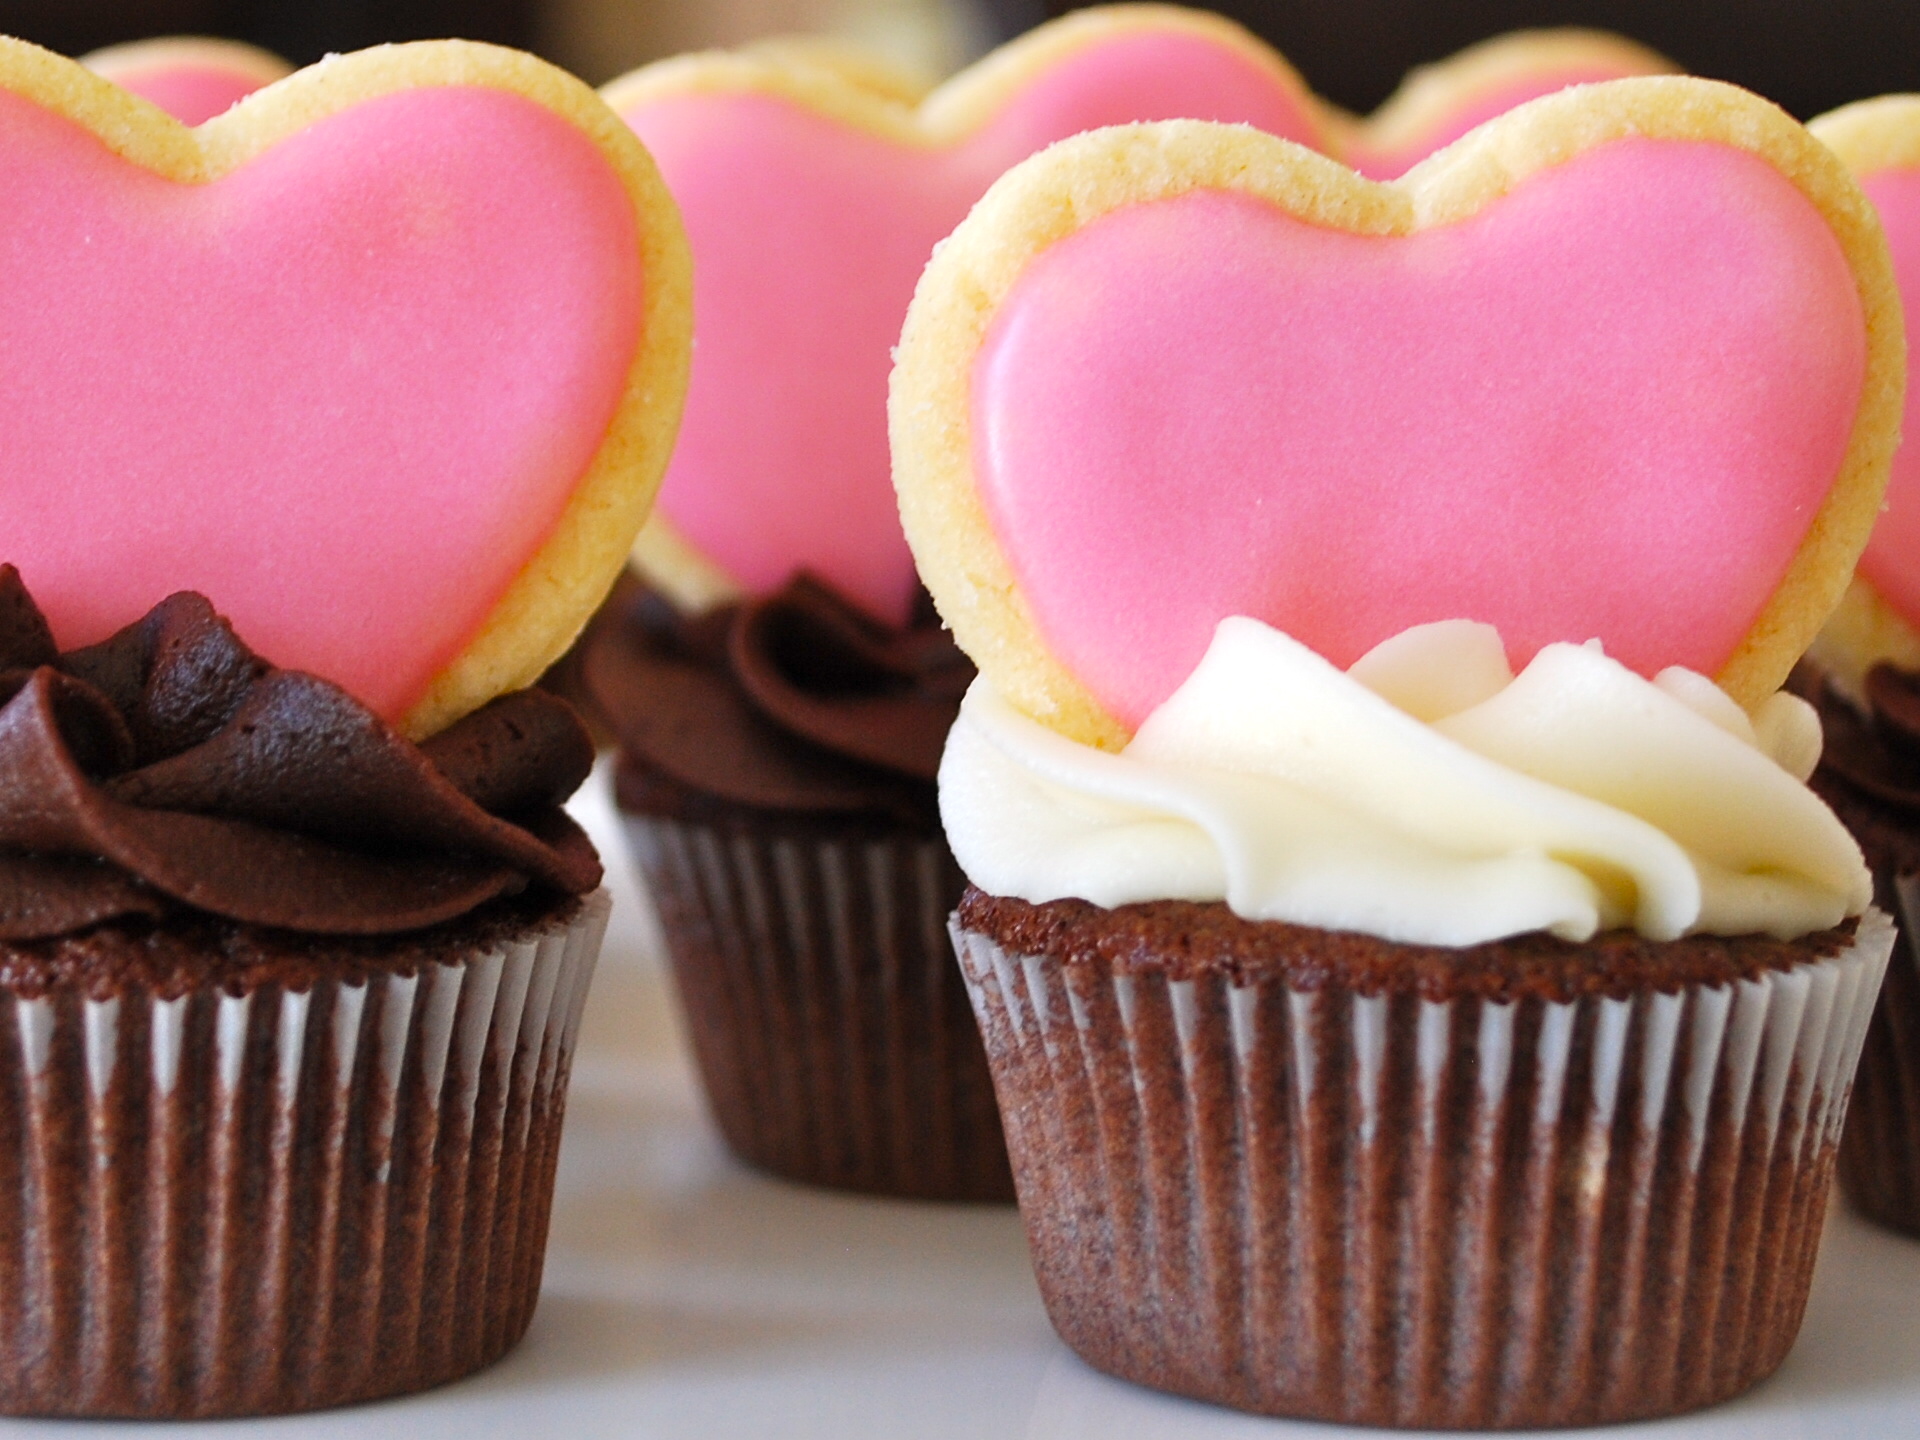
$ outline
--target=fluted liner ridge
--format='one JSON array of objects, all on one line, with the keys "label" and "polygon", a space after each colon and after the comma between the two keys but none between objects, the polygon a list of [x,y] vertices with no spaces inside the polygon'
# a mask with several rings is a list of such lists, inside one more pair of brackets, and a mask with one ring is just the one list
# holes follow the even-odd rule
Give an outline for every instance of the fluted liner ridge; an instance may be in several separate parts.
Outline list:
[{"label": "fluted liner ridge", "polygon": [[11,1414],[176,1417],[280,1413],[348,1403],[440,1385],[496,1360],[524,1333],[538,1297],[570,1058],[610,905],[604,890],[588,898],[571,922],[537,938],[407,974],[231,994],[206,989],[168,1000],[140,991],[101,1001],[64,991],[37,998],[0,994],[0,1411]]},{"label": "fluted liner ridge", "polygon": [[1862,1212],[1880,1223],[1920,1236],[1920,947],[1920,876],[1895,877],[1882,873],[1875,878],[1879,902],[1890,905],[1896,921],[1897,938],[1880,999],[1864,1041],[1838,1163],[1841,1189]]},{"label": "fluted liner ridge", "polygon": [[1481,1428],[1596,1424],[1685,1411],[1733,1396],[1774,1371],[1791,1347],[1804,1309],[1850,1084],[1892,938],[1887,917],[1873,911],[1844,955],[1728,985],[1610,999],[1484,1001],[1235,983],[1219,972],[1190,979],[1012,954],[957,925],[952,932],[993,1067],[1037,1276],[1054,1328],[1090,1364],[1135,1382],[1252,1411],[1370,1425]]},{"label": "fluted liner ridge", "polygon": [[986,1059],[944,928],[966,882],[939,837],[820,838],[761,834],[661,817],[628,815],[627,827],[636,859],[661,916],[677,988],[711,1110],[731,1150],[751,1164],[785,1178],[841,1189],[921,1199],[1007,1201],[1014,1194]]}]

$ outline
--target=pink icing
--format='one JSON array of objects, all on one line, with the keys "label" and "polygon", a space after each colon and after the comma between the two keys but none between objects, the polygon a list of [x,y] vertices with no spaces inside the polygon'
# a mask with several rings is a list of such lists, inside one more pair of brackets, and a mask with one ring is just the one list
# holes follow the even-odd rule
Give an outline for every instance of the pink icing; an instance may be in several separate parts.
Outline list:
[{"label": "pink icing", "polygon": [[1297,96],[1241,52],[1184,32],[1151,32],[1111,39],[1065,59],[1022,90],[981,130],[955,146],[930,149],[888,141],[774,98],[736,94],[681,95],[626,109],[625,117],[654,154],[685,218],[695,259],[696,344],[688,405],[659,508],[686,537],[753,591],[770,591],[803,567],[823,576],[875,615],[905,620],[915,577],[890,486],[885,407],[890,354],[927,255],[1003,170],[1053,140],[1105,123],[1185,116],[1249,122],[1291,138],[1317,138],[1313,117]]},{"label": "pink icing", "polygon": [[[1858,567],[1877,592],[1909,623],[1920,627],[1920,446],[1904,443],[1895,458],[1884,511]],[[1862,187],[1879,212],[1890,245],[1903,306],[1909,319],[1909,342],[1920,323],[1920,167],[1885,171],[1862,178]],[[1920,436],[1920,389],[1909,380],[1903,426],[1904,437]]]},{"label": "pink icing", "polygon": [[1596,83],[1646,73],[1642,68],[1604,67],[1591,64],[1542,70],[1512,79],[1505,83],[1459,97],[1458,106],[1441,114],[1429,129],[1412,140],[1398,145],[1375,147],[1368,143],[1364,129],[1350,145],[1346,162],[1361,173],[1376,179],[1397,178],[1423,159],[1459,139],[1478,126],[1527,102],[1578,84]]},{"label": "pink icing", "polygon": [[65,648],[97,641],[176,589],[201,589],[270,660],[333,678],[388,717],[402,713],[469,639],[510,582],[545,541],[613,419],[637,345],[641,284],[635,214],[617,175],[582,133],[522,96],[485,88],[434,88],[389,95],[317,122],[226,178],[205,186],[174,185],[114,156],[88,132],[11,94],[0,94],[0,251],[7,259],[0,301],[0,434],[5,434],[0,559],[16,562]]},{"label": "pink icing", "polygon": [[1343,667],[1408,625],[1459,616],[1497,624],[1517,666],[1548,641],[1602,638],[1610,653],[1647,675],[1673,663],[1717,673],[1776,588],[1842,461],[1864,378],[1865,326],[1848,265],[1820,215],[1781,175],[1748,153],[1706,143],[1620,140],[1537,176],[1466,222],[1404,238],[1364,237],[1313,227],[1253,198],[1210,190],[1118,211],[1043,252],[1002,302],[972,371],[973,457],[987,515],[1049,648],[1128,726],[1137,723],[1193,669],[1221,616],[1250,614],[1289,632]]},{"label": "pink icing", "polygon": [[145,98],[188,125],[197,125],[222,113],[266,83],[254,72],[220,66],[206,60],[187,62],[156,63],[115,73],[110,77],[120,87]]}]

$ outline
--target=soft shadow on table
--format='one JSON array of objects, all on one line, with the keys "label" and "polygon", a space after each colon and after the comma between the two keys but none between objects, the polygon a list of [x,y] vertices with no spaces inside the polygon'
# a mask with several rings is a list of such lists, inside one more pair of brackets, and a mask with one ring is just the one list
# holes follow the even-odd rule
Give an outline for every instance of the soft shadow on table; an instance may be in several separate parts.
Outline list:
[{"label": "soft shadow on table", "polygon": [[810,1325],[881,1323],[909,1333],[929,1314],[941,1333],[1005,1334],[1009,1326],[1046,1334],[1019,1218],[1012,1206],[951,1205],[868,1199],[794,1185],[757,1174],[728,1156],[691,1097],[668,1092],[649,1095],[632,1088],[578,1094],[571,1110],[547,1270],[549,1294],[618,1294],[659,1303],[747,1310],[768,1317],[803,1316]]}]

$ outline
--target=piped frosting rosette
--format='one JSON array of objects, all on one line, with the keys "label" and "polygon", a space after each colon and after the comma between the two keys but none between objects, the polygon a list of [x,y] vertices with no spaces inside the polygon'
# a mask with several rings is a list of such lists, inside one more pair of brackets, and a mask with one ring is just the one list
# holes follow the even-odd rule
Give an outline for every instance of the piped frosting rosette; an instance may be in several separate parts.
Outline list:
[{"label": "piped frosting rosette", "polygon": [[1780,684],[1843,591],[1884,489],[1902,395],[1904,342],[1884,239],[1845,170],[1786,115],[1728,86],[1660,78],[1598,85],[1533,102],[1480,128],[1392,184],[1374,184],[1288,143],[1206,124],[1124,127],[1074,139],[1008,173],[934,257],[915,295],[892,384],[892,443],[902,516],[928,589],[981,671],[942,762],[941,808],[973,882],[953,930],[995,1070],[1042,1292],[1060,1333],[1091,1363],[1136,1381],[1267,1413],[1427,1427],[1585,1424],[1672,1413],[1733,1395],[1779,1365],[1799,1324],[1852,1070],[1891,941],[1856,845],[1804,783],[1819,754],[1818,723]]},{"label": "piped frosting rosette", "polygon": [[1694,933],[1796,936],[1830,928],[1864,911],[1872,892],[1854,840],[1804,783],[1821,749],[1817,717],[1803,700],[1779,691],[1751,718],[1702,675],[1675,667],[1648,682],[1607,657],[1598,644],[1546,646],[1516,679],[1492,628],[1455,620],[1404,631],[1342,673],[1302,644],[1257,621],[1225,619],[1199,666],[1116,754],[1071,742],[1024,716],[978,681],[950,738],[942,773],[943,820],[962,868],[982,890],[1039,902],[1076,896],[1108,907],[1162,899],[1222,900],[1239,916],[1372,934],[1391,941],[1462,946],[1540,930],[1574,942],[1623,926],[1659,941]]}]

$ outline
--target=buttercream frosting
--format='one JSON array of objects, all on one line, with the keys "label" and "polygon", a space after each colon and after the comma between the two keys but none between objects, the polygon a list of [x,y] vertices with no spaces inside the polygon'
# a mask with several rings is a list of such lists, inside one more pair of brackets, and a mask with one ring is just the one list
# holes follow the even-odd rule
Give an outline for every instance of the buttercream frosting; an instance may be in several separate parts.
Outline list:
[{"label": "buttercream frosting", "polygon": [[527,889],[578,896],[598,885],[602,871],[589,841],[559,807],[592,765],[592,742],[564,702],[536,690],[502,696],[416,747],[347,692],[314,675],[275,668],[249,649],[201,596],[179,593],[99,645],[63,652],[13,566],[0,566],[0,940],[62,937],[114,918],[199,915],[314,935],[391,935],[435,925]]},{"label": "buttercream frosting", "polygon": [[695,813],[715,801],[791,816],[872,816],[932,832],[937,826],[934,782],[944,741],[974,670],[925,605],[904,630],[879,623],[832,587],[803,573],[772,594],[689,615],[638,583],[618,592],[588,632],[580,661],[581,689],[622,745],[619,793],[639,810]]},{"label": "buttercream frosting", "polygon": [[1832,686],[1811,685],[1826,736],[1820,782],[1829,789],[1835,780],[1909,822],[1920,818],[1920,672],[1880,663],[1867,671],[1857,700]]},{"label": "buttercream frosting", "polygon": [[1575,941],[1621,926],[1658,941],[1691,933],[1796,936],[1831,927],[1868,906],[1872,886],[1856,843],[1804,782],[1819,756],[1818,721],[1804,701],[1780,692],[1750,717],[1701,675],[1673,666],[1649,681],[1606,655],[1597,642],[1543,646],[1516,678],[1494,628],[1459,620],[1416,626],[1377,647],[1344,672],[1296,640],[1254,619],[1224,619],[1200,663],[1117,755],[1073,742],[1016,712],[982,680],[966,696],[939,773],[942,816],[956,859],[980,889],[1034,902],[1079,897],[1107,907],[1159,899],[1223,901],[1239,916],[1356,931],[1395,941],[1460,946],[1538,930]]}]

